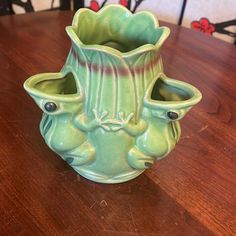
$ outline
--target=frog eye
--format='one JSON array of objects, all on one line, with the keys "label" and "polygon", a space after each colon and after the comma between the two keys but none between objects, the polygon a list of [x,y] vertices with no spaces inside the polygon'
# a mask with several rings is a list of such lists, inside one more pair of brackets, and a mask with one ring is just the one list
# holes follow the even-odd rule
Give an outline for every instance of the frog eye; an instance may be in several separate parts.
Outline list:
[{"label": "frog eye", "polygon": [[172,111],[168,111],[170,112],[167,112],[167,115],[169,119],[174,120],[178,119],[179,116],[178,113]]},{"label": "frog eye", "polygon": [[53,102],[48,102],[44,104],[44,107],[47,112],[53,112],[57,109],[57,105]]}]

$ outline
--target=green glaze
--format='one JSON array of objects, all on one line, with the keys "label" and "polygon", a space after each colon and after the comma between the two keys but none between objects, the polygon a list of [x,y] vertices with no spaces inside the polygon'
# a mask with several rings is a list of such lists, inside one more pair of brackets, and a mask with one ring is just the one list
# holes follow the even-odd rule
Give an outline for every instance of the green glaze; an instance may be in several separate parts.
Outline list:
[{"label": "green glaze", "polygon": [[117,183],[127,181],[137,176],[152,165],[154,161],[163,158],[174,148],[180,137],[180,129],[179,120],[196,104],[201,100],[201,93],[194,87],[186,83],[171,79],[165,76],[159,50],[169,34],[169,29],[165,27],[159,27],[157,21],[153,15],[147,12],[133,14],[123,7],[118,5],[110,5],[103,8],[97,13],[87,9],[81,9],[75,14],[72,25],[65,28],[72,42],[71,48],[65,64],[59,73],[43,73],[32,76],[24,83],[24,87],[43,111],[43,115],[40,125],[40,131],[48,146],[57,153],[81,175],[93,181],[105,183]]}]

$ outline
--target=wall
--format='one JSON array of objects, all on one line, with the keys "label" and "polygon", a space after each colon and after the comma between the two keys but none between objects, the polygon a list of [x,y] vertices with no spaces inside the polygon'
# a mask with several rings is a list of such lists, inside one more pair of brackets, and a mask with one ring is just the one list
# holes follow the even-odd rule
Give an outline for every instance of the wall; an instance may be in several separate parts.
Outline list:
[{"label": "wall", "polygon": [[[203,33],[217,37],[231,43],[235,42],[236,34],[236,0],[187,0],[186,6],[183,17],[182,26],[188,27]],[[151,11],[156,15],[158,19],[177,24],[179,20],[184,0],[142,0],[140,4],[136,11],[147,10]],[[37,0],[32,0],[34,10],[38,11],[48,9],[50,9],[53,1],[53,7],[59,7],[59,0],[45,0],[41,1]],[[96,0],[98,1],[85,0],[85,6],[99,8],[105,1],[107,5],[113,3],[119,3],[126,4],[128,0]],[[21,13],[25,12],[21,8],[14,5],[13,8],[17,13]],[[134,9],[135,4],[136,0],[131,0],[131,10]],[[229,20],[235,20],[233,22]]]}]

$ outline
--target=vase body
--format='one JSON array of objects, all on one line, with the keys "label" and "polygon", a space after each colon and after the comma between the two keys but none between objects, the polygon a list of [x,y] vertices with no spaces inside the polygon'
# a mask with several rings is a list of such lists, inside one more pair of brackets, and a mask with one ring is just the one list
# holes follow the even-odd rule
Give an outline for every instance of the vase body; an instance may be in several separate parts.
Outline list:
[{"label": "vase body", "polygon": [[[180,128],[179,121],[201,98],[200,92],[189,84],[166,77],[163,71],[160,49],[169,32],[167,28],[158,26],[152,15],[148,13],[133,15],[124,8],[119,6],[107,6],[98,13],[94,13],[87,9],[79,10],[75,15],[72,26],[67,28],[67,32],[72,41],[72,45],[65,64],[60,72],[39,74],[31,77],[25,82],[25,88],[44,112],[40,125],[40,131],[48,146],[57,153],[81,175],[93,181],[104,183],[117,183],[127,181],[139,175],[156,161],[164,157],[174,148],[180,137]],[[144,28],[150,35],[146,38],[142,35]],[[87,21],[93,22],[89,31]],[[114,17],[117,22],[112,22]]]}]

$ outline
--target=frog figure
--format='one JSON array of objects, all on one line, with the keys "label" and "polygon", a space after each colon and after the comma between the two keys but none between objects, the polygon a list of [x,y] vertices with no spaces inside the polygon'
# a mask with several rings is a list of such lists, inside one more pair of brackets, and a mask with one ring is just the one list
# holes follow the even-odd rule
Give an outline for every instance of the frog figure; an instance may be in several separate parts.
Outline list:
[{"label": "frog figure", "polygon": [[[71,165],[81,165],[93,162],[95,158],[95,149],[88,141],[85,133],[73,124],[73,118],[75,114],[83,114],[83,102],[82,95],[76,91],[75,81],[73,81],[73,73],[65,71],[62,73],[50,73],[38,74],[37,76],[31,77],[30,84],[25,84],[26,91],[30,87],[34,86],[34,90],[30,89],[30,94],[44,113],[40,125],[40,131],[46,142],[49,147]],[[87,124],[87,126],[93,126],[88,124]],[[34,93],[36,90],[37,94]]]},{"label": "frog figure", "polygon": [[[143,134],[137,137],[135,145],[130,151],[128,155],[128,161],[131,166],[136,169],[142,169],[149,168],[157,160],[159,160],[169,154],[179,140],[181,132],[179,122],[199,99],[199,93],[193,86],[189,87],[186,83],[168,78],[162,73],[161,73],[148,90],[143,105],[142,117],[147,123],[147,128]],[[194,90],[195,94],[192,97]]]}]

